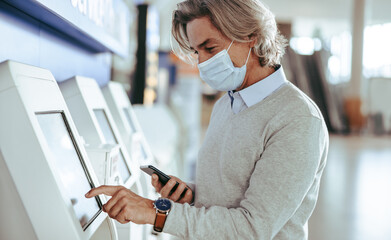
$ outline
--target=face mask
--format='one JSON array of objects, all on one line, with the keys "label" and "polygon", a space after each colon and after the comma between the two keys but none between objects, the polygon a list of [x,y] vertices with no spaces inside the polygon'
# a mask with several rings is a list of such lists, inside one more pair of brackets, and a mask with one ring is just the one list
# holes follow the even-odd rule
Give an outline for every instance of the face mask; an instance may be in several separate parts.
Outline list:
[{"label": "face mask", "polygon": [[214,56],[206,61],[198,65],[200,73],[200,77],[209,85],[213,88],[220,91],[229,91],[234,90],[241,86],[244,80],[246,73],[246,67],[251,51],[251,47],[246,61],[246,62],[243,66],[239,68],[234,66],[228,52],[233,42],[233,40],[226,51],[225,49],[218,53]]}]

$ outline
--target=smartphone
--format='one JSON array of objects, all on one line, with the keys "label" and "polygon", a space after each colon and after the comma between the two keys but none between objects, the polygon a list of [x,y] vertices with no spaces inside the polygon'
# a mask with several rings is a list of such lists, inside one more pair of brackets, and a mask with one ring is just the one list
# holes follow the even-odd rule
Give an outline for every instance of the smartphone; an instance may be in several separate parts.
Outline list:
[{"label": "smartphone", "polygon": [[[159,181],[164,185],[172,178],[155,167],[151,165],[143,165],[145,166],[140,166],[140,169],[151,176],[153,175],[151,174],[157,174],[159,178]],[[176,180],[176,183],[174,187],[172,189],[170,193],[171,195],[176,190],[179,185],[179,184]],[[182,194],[183,195],[187,190],[187,188],[185,188]]]}]

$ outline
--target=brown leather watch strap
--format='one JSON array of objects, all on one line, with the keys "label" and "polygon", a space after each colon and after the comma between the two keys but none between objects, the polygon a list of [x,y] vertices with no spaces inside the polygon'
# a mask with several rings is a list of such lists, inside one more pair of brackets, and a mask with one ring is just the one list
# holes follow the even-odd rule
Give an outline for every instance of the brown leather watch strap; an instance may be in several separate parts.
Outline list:
[{"label": "brown leather watch strap", "polygon": [[156,215],[154,226],[154,231],[158,232],[162,232],[166,219],[167,215],[166,213],[161,213],[158,211],[157,210]]}]

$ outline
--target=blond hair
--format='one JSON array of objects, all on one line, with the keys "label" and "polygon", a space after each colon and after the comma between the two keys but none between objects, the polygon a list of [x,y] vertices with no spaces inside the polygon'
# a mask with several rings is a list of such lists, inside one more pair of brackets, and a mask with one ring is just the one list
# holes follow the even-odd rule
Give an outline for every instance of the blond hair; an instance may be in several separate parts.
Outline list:
[{"label": "blond hair", "polygon": [[272,67],[280,63],[281,58],[284,54],[287,40],[278,32],[276,21],[273,13],[268,9],[258,0],[187,0],[177,5],[177,10],[173,11],[172,31],[172,35],[175,39],[177,44],[177,48],[173,46],[174,53],[183,59],[189,60],[192,52],[187,35],[186,28],[187,23],[197,18],[208,16],[215,27],[224,35],[230,39],[239,42],[248,42],[248,39],[256,39],[254,50],[255,54],[259,57],[260,65]]}]

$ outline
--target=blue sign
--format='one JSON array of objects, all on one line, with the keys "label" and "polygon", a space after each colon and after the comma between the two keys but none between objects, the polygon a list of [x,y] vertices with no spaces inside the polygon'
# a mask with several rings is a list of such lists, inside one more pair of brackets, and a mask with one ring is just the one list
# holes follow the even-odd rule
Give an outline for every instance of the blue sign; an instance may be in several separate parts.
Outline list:
[{"label": "blue sign", "polygon": [[125,56],[128,54],[129,30],[131,18],[128,8],[122,0],[27,0],[5,0],[10,4],[48,25],[80,42],[96,52],[113,52],[121,56]]}]

